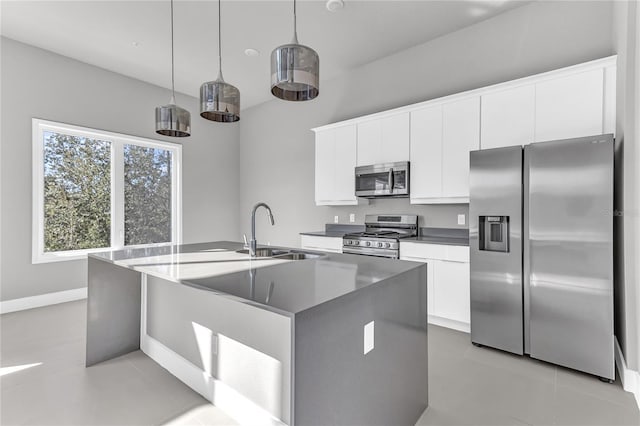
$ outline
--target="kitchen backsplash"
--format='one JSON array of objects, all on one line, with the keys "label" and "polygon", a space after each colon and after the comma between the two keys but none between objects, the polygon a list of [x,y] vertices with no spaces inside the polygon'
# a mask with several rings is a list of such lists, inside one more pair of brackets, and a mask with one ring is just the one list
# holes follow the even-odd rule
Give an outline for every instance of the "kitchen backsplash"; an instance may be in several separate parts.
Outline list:
[{"label": "kitchen backsplash", "polygon": [[[364,218],[366,214],[415,214],[419,216],[419,227],[447,228],[456,228],[467,229],[469,220],[468,216],[469,212],[469,208],[468,204],[445,204],[423,205],[411,205],[408,198],[396,198],[382,199],[378,198],[370,201],[369,205],[324,207],[316,207],[326,212],[325,223],[334,223],[334,217],[337,215],[339,219],[339,223],[348,224],[350,214],[355,214],[355,224],[364,224]],[[464,215],[464,225],[458,225],[458,215]]]}]

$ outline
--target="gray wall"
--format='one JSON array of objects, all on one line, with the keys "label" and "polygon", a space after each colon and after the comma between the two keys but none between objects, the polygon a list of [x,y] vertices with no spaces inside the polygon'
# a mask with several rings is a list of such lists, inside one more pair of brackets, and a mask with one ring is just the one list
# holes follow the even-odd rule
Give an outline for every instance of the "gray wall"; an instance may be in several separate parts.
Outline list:
[{"label": "gray wall", "polygon": [[[171,93],[167,90],[2,37],[1,42],[2,85],[1,108],[0,181],[1,198],[0,301],[77,288],[86,286],[86,261],[70,261],[31,265],[31,139],[31,121],[34,117],[143,137],[178,142],[173,138],[159,137],[154,130],[154,107],[168,102]],[[183,144],[183,241],[192,242],[237,238],[239,191],[237,180],[238,162],[238,125],[221,125],[199,118],[197,99],[178,94],[178,103],[192,112],[192,137],[178,141]]]},{"label": "gray wall", "polygon": [[265,201],[273,208],[277,226],[271,227],[261,211],[257,226],[258,241],[286,245],[299,245],[299,232],[319,230],[337,214],[342,224],[348,222],[348,213],[356,213],[357,222],[362,224],[365,212],[392,212],[415,213],[424,217],[421,226],[457,227],[457,213],[468,214],[468,205],[410,206],[408,199],[378,200],[368,206],[346,207],[317,207],[314,203],[314,136],[310,129],[317,126],[509,80],[606,56],[613,54],[612,2],[537,2],[516,9],[475,25],[366,65],[333,80],[322,82],[320,96],[314,101],[303,103],[289,103],[275,99],[244,111],[240,131],[240,195],[241,232],[248,234],[250,208],[256,201]]}]

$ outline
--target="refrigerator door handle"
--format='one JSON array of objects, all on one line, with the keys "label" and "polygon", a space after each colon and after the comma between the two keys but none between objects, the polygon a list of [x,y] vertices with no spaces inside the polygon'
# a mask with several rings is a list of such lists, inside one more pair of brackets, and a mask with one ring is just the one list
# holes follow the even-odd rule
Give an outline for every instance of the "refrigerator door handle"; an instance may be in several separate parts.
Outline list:
[{"label": "refrigerator door handle", "polygon": [[523,204],[522,209],[523,219],[522,223],[523,241],[523,260],[522,264],[523,268],[522,274],[523,280],[523,322],[524,354],[530,354],[530,275],[530,271],[529,220],[529,147],[525,146],[523,151],[523,198],[522,200]]}]

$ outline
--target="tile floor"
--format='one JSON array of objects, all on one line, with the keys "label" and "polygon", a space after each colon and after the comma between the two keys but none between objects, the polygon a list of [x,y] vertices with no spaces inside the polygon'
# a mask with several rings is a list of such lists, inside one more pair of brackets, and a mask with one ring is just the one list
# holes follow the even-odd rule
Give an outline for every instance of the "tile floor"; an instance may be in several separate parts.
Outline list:
[{"label": "tile floor", "polygon": [[[40,425],[149,425],[153,424],[192,425],[233,425],[233,421],[139,351],[86,369],[84,363],[86,301],[80,301],[2,315],[0,322],[1,331],[0,364],[2,368],[20,366],[27,367],[0,377],[0,424],[5,425],[29,424]],[[418,422],[419,426],[437,425],[640,425],[640,414],[632,395],[622,390],[620,383],[606,384],[595,378],[541,362],[471,345],[467,334],[430,325],[429,332],[429,367],[430,405]]]}]

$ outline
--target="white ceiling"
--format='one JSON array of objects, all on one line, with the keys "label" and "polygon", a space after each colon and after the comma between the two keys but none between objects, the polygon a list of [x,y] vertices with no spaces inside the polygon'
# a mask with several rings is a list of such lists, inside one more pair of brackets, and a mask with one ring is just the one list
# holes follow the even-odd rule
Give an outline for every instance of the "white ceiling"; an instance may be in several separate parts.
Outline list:
[{"label": "white ceiling", "polygon": [[[168,0],[122,1],[13,1],[1,0],[1,35],[122,74],[165,87],[170,88],[170,4]],[[365,1],[345,0],[345,9],[332,13],[325,8],[325,1],[305,0],[297,2],[299,42],[316,49],[321,59],[321,82],[359,66],[457,30],[527,3],[521,0]],[[270,53],[276,46],[290,42],[292,35],[292,1],[259,1],[227,0],[222,3],[223,68],[225,80],[241,89],[243,109],[270,99]],[[176,90],[197,97],[201,83],[217,78],[217,4],[214,0],[198,1],[177,0],[174,6],[175,27]],[[261,53],[258,57],[247,57],[244,53],[245,48],[255,48]]]}]

